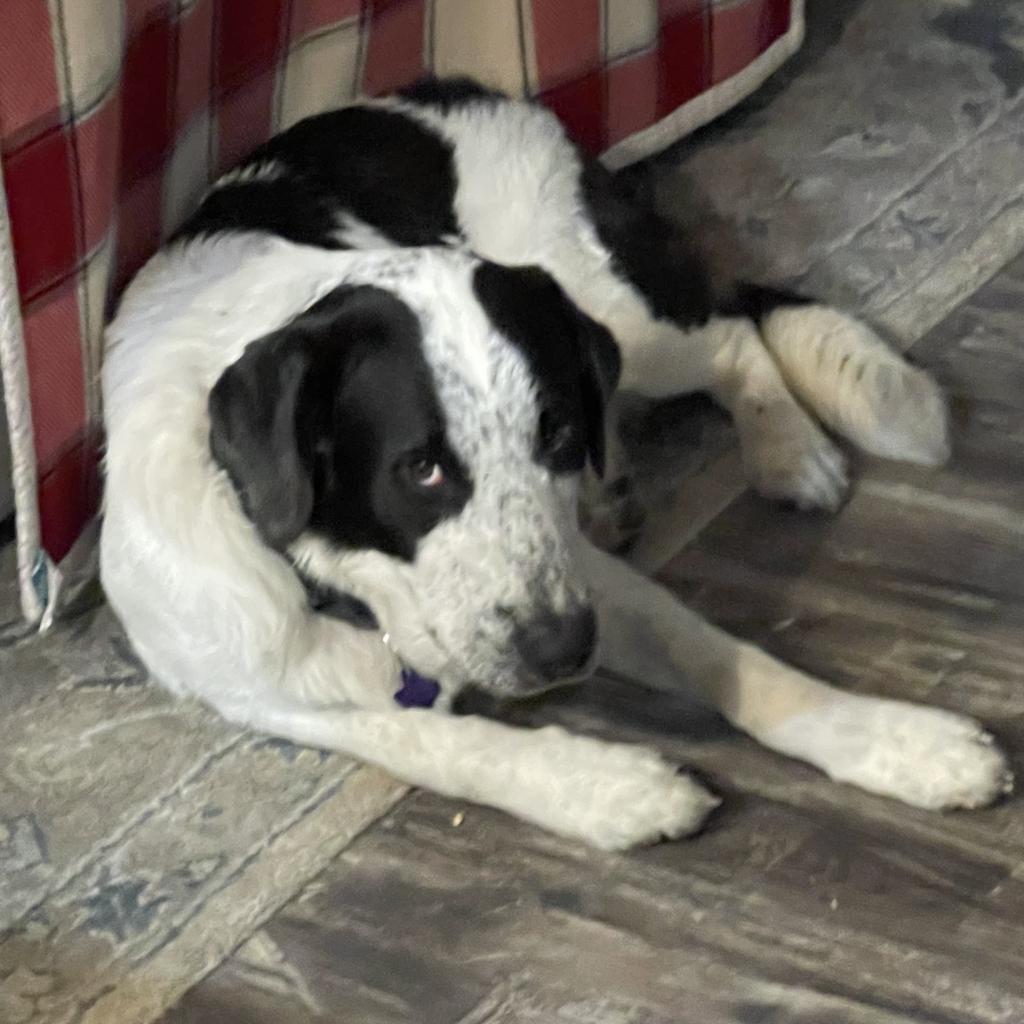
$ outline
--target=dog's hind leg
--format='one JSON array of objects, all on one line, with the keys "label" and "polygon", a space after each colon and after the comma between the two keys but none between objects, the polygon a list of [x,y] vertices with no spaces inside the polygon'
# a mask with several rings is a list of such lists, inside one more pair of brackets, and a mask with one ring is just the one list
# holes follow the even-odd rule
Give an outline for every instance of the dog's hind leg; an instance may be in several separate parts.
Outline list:
[{"label": "dog's hind leg", "polygon": [[[749,480],[762,494],[808,507],[838,508],[847,487],[844,460],[836,448],[793,396],[750,318],[740,315],[716,315],[714,297],[700,259],[691,251],[682,232],[641,196],[631,194],[599,166],[587,162],[581,177],[582,206],[564,233],[572,245],[551,247],[543,263],[579,306],[613,333],[622,354],[621,389],[652,398],[663,398],[705,390],[731,413],[738,427]],[[616,452],[614,416],[609,423],[609,451]],[[608,479],[616,485],[615,472]]]},{"label": "dog's hind leg", "polygon": [[938,386],[927,373],[910,365],[862,322],[832,307],[798,300],[771,290],[741,285],[740,296],[758,320],[764,340],[792,391],[824,424],[873,455],[927,465],[941,465],[948,457],[950,449],[946,403]]},{"label": "dog's hind leg", "polygon": [[839,690],[782,663],[751,644],[737,640],[685,608],[669,592],[611,556],[588,546],[584,556],[599,611],[602,666],[629,678],[666,691],[692,690],[723,713],[730,722],[773,750],[806,761],[838,780],[930,810],[984,806],[1009,790],[1012,781],[1003,755],[976,721],[948,711]]},{"label": "dog's hind leg", "polygon": [[575,220],[578,241],[572,258],[555,248],[549,268],[582,308],[613,331],[624,358],[621,387],[655,399],[698,390],[709,391],[736,420],[749,480],[765,496],[791,500],[803,507],[837,508],[847,487],[842,456],[807,412],[872,454],[930,464],[943,462],[949,449],[945,402],[930,376],[911,367],[862,323],[836,310],[769,289],[746,285],[712,288],[706,268],[680,228],[663,216],[645,196],[631,192],[597,164],[585,163],[581,177],[581,207],[586,215]]},{"label": "dog's hind leg", "polygon": [[739,435],[747,477],[761,495],[793,502],[800,507],[834,510],[840,505],[847,487],[845,460],[836,447],[793,397],[751,320],[741,317],[712,316],[704,326],[683,330],[662,321],[652,325],[643,342],[625,346],[621,387],[655,399],[695,390],[707,390],[732,416]]}]

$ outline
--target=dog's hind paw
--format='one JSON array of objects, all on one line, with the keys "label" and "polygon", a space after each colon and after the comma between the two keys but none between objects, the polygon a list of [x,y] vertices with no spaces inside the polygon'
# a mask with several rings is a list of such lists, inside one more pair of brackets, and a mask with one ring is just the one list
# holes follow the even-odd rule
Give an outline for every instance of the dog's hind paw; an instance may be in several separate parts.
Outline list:
[{"label": "dog's hind paw", "polygon": [[610,553],[626,554],[639,537],[647,520],[646,511],[636,494],[635,483],[629,475],[623,475],[608,483],[595,479],[588,482],[580,506],[580,520],[581,528],[595,546]]},{"label": "dog's hind paw", "polygon": [[865,435],[851,437],[867,450],[879,456],[929,466],[940,466],[948,460],[951,450],[947,407],[945,399],[937,384],[926,372],[899,361],[887,361],[866,369],[864,376],[864,394],[861,400],[872,407],[878,427]]},{"label": "dog's hind paw", "polygon": [[943,464],[950,454],[947,406],[939,386],[926,372],[910,365],[867,325],[838,310],[822,305],[798,305],[776,309],[761,323],[763,337],[795,395],[829,427],[872,455],[931,466]]},{"label": "dog's hind paw", "polygon": [[751,485],[765,497],[792,502],[802,509],[823,509],[835,512],[842,503],[848,487],[845,459],[841,452],[795,401],[787,395],[771,400],[747,401],[737,412],[736,418],[745,469]]}]

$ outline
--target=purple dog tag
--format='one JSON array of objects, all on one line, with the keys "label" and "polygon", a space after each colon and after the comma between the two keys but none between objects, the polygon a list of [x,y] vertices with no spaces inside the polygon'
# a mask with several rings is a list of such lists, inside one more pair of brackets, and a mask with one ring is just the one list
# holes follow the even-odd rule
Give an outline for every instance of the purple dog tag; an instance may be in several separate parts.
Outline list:
[{"label": "purple dog tag", "polygon": [[433,706],[440,692],[440,685],[434,680],[426,678],[408,668],[402,668],[401,673],[402,687],[393,695],[396,702],[406,708],[418,707],[423,708],[429,708]]}]

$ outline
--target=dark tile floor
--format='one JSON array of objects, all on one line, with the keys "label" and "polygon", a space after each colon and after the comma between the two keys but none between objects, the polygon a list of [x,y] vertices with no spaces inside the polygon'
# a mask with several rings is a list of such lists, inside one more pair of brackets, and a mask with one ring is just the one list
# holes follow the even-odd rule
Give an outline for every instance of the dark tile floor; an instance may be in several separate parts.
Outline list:
[{"label": "dark tile floor", "polygon": [[[1018,799],[972,814],[930,815],[830,783],[815,771],[766,752],[704,712],[621,682],[603,682],[518,712],[527,722],[560,721],[578,729],[653,742],[669,756],[703,771],[725,796],[724,807],[704,836],[621,856],[597,854],[491,811],[416,792],[343,852],[330,868],[166,1016],[163,1024],[348,1024],[556,1024],[960,1024],[1024,1023],[1024,804]],[[848,687],[946,705],[981,717],[1003,738],[1021,773],[1024,731],[1024,257],[1009,267],[921,340],[912,354],[937,373],[952,393],[957,420],[956,455],[940,473],[864,460],[853,499],[836,518],[800,515],[745,495],[724,511],[662,574],[668,584],[712,618],[791,661]]]}]

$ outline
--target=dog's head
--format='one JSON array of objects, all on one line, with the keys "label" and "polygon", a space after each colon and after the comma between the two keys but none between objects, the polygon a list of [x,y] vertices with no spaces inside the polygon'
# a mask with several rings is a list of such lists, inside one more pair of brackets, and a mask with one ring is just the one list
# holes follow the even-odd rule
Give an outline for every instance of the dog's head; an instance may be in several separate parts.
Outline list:
[{"label": "dog's head", "polygon": [[413,261],[414,272],[338,286],[289,324],[251,343],[210,392],[211,450],[234,484],[243,508],[267,543],[289,554],[308,574],[364,600],[410,666],[455,690],[469,682],[498,693],[526,693],[586,674],[596,656],[596,619],[589,595],[573,566],[579,538],[576,508],[579,476],[588,459],[599,474],[603,468],[603,406],[619,372],[619,351],[606,330],[581,312],[546,273],[536,268],[513,268],[432,252]]}]

